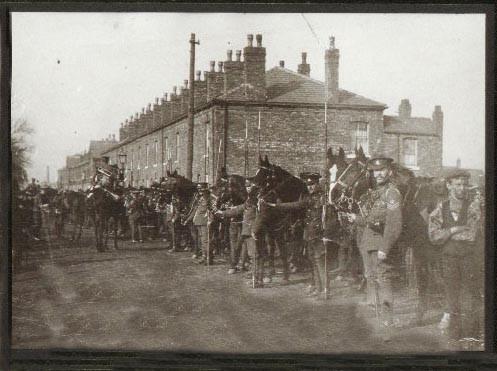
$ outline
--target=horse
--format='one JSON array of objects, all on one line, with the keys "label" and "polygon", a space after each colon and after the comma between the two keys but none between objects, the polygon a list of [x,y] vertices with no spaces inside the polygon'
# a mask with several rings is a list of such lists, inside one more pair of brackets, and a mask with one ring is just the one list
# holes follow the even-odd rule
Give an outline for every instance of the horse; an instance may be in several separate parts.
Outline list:
[{"label": "horse", "polygon": [[[401,234],[393,251],[397,261],[397,267],[407,286],[415,286],[418,292],[418,303],[416,309],[416,320],[419,324],[428,304],[428,296],[430,289],[430,284],[435,285],[434,291],[441,291],[441,283],[439,261],[440,250],[431,244],[428,237],[428,215],[447,194],[447,190],[444,183],[429,177],[416,177],[413,171],[396,163],[392,163],[390,180],[400,191],[402,198],[402,214],[403,224]],[[375,186],[374,178],[366,166],[365,162],[361,160],[354,165],[347,167],[338,178],[334,185],[330,183],[330,200],[343,209],[345,204],[351,212],[358,216],[354,219],[357,231],[357,241],[359,242],[364,227],[363,218],[363,213],[368,206],[370,192]]]},{"label": "horse", "polygon": [[[294,176],[279,166],[270,163],[267,156],[263,159],[259,157],[259,167],[255,176],[249,179],[260,188],[258,196],[259,203],[258,208],[259,211],[252,227],[252,235],[256,244],[257,255],[267,256],[266,243],[266,235],[269,243],[273,243],[278,247],[283,266],[283,284],[288,283],[290,274],[289,267],[287,245],[285,239],[285,235],[288,228],[299,219],[303,219],[305,211],[301,210],[291,211],[282,211],[269,207],[260,201],[271,202],[293,202],[298,200],[302,194],[307,194],[308,192],[306,185],[302,180]],[[258,268],[263,269],[263,261],[262,265]]]},{"label": "horse", "polygon": [[[225,167],[222,167],[220,175],[215,185],[211,189],[211,193],[214,215],[216,210],[225,210],[231,207],[240,205],[244,203],[247,197],[247,192],[245,186],[246,178],[240,175],[234,174],[228,174]],[[236,224],[231,224],[231,221],[223,218],[214,217],[209,230],[213,246],[221,253],[228,247],[231,251],[231,260],[233,264],[238,260],[241,249],[241,241],[240,236],[241,224],[239,224],[240,229],[236,229]]]},{"label": "horse", "polygon": [[[187,243],[192,244],[194,243],[192,225],[183,225],[183,221],[187,219],[188,214],[193,211],[197,200],[197,189],[196,184],[180,174],[179,175],[176,169],[173,173],[168,170],[165,177],[161,181],[162,189],[171,199],[175,208],[175,215],[173,222],[173,245],[169,251],[178,251],[180,247],[182,235],[186,237]],[[185,250],[188,250],[190,247],[186,245]]]},{"label": "horse", "polygon": [[93,189],[86,199],[88,208],[90,210],[95,229],[96,247],[98,252],[106,251],[107,247],[109,227],[111,223],[113,234],[113,246],[117,251],[118,245],[118,222],[124,217],[125,213],[124,199],[122,194],[123,192],[116,187],[109,186],[100,186],[92,188]]},{"label": "horse", "polygon": [[86,214],[86,198],[85,193],[81,191],[76,191],[70,190],[65,192],[64,198],[64,202],[69,212],[69,216],[73,229],[71,234],[70,241],[76,241],[79,246],[83,226],[85,222]]}]

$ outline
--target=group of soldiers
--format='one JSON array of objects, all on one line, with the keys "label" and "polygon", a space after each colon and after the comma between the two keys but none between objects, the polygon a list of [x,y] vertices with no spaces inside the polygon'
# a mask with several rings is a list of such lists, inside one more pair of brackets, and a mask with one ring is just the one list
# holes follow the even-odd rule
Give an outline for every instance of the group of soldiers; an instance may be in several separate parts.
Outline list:
[{"label": "group of soldiers", "polygon": [[[271,279],[263,274],[265,252],[258,247],[251,227],[262,204],[285,211],[298,210],[305,211],[303,240],[306,256],[312,268],[307,294],[318,299],[330,299],[329,261],[330,249],[336,241],[329,240],[325,232],[323,217],[323,210],[329,202],[324,181],[318,173],[306,173],[301,175],[308,188],[308,194],[302,195],[298,201],[288,203],[259,201],[257,186],[247,179],[245,184],[247,197],[222,210],[213,206],[211,190],[207,183],[198,183],[196,201],[187,213],[181,210],[177,196],[165,197],[159,184],[151,188],[128,189],[125,195],[126,218],[121,227],[121,235],[126,234],[128,227],[132,243],[143,242],[146,228],[155,231],[145,237],[161,239],[169,244],[169,251],[193,251],[193,257],[198,264],[210,265],[214,263],[214,254],[224,252],[218,248],[223,244],[214,243],[210,223],[216,218],[229,222],[229,248],[230,252],[228,274],[252,270],[247,276],[253,288],[260,288]],[[433,249],[441,263],[445,302],[439,327],[448,334],[451,344],[456,344],[462,338],[481,338],[482,330],[483,260],[483,215],[479,197],[468,197],[470,175],[464,170],[457,169],[444,176],[449,196],[423,215],[426,223],[427,246],[413,246],[413,249]],[[355,243],[361,259],[366,295],[365,304],[375,310],[383,328],[389,331],[398,325],[394,317],[395,308],[394,291],[396,262],[392,252],[395,248],[406,222],[403,218],[403,196],[391,178],[393,159],[379,157],[368,160],[367,167],[374,178],[374,187],[361,214],[352,215],[352,220],[356,227]],[[43,192],[34,192],[39,205],[43,204]],[[423,282],[423,277],[418,277],[418,282]],[[427,264],[419,261],[414,264]]]}]

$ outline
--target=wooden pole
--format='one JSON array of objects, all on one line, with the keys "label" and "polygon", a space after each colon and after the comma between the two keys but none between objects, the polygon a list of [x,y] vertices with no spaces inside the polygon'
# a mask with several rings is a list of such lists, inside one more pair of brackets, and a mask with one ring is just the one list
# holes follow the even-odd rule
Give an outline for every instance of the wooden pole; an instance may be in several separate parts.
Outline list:
[{"label": "wooden pole", "polygon": [[192,181],[193,159],[193,150],[194,128],[194,100],[195,78],[195,45],[200,43],[194,39],[196,34],[192,33],[189,43],[190,43],[190,64],[189,77],[190,81],[189,100],[188,119],[187,142],[187,153],[186,174],[186,178]]}]

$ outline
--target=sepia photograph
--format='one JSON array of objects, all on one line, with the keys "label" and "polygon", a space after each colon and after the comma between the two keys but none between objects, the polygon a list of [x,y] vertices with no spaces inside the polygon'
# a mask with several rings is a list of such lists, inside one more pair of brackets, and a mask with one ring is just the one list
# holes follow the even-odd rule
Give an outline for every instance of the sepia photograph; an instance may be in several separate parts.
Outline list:
[{"label": "sepia photograph", "polygon": [[11,12],[12,73],[11,78],[12,275],[11,280],[11,349],[186,352],[238,354],[433,354],[485,350],[485,102],[486,14],[333,13],[31,12]]}]

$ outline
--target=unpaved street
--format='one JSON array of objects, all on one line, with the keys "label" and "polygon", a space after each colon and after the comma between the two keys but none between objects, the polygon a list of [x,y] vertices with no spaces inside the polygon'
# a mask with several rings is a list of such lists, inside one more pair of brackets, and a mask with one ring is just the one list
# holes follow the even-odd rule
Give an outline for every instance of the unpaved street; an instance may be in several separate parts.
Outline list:
[{"label": "unpaved street", "polygon": [[397,330],[392,341],[387,344],[376,336],[374,314],[357,304],[363,298],[342,282],[334,282],[332,290],[333,298],[328,301],[307,298],[303,290],[306,284],[304,275],[293,275],[289,286],[280,286],[278,277],[265,289],[252,289],[241,274],[226,275],[227,265],[221,261],[209,268],[193,264],[190,252],[168,253],[165,244],[157,241],[135,244],[120,241],[120,250],[97,254],[88,233],[82,247],[75,247],[67,242],[54,245],[51,250],[30,251],[31,256],[25,266],[13,276],[12,321],[12,340],[14,348],[80,348],[179,351],[256,352],[299,352],[303,353],[358,352],[430,352],[442,350],[441,344],[434,332],[435,324],[425,328]]}]

